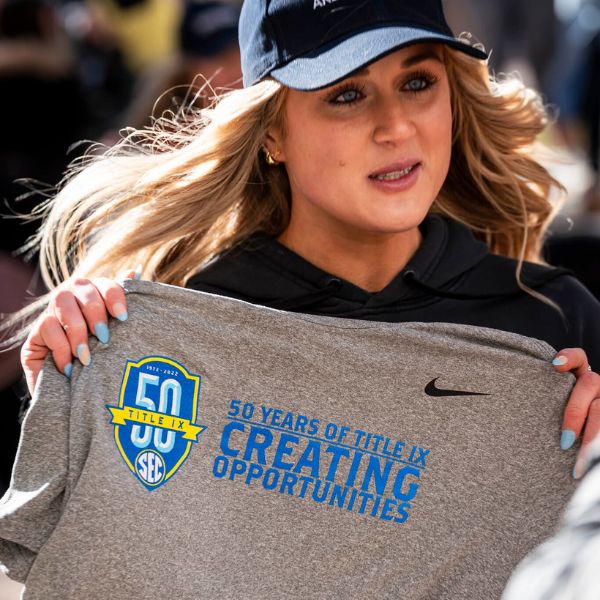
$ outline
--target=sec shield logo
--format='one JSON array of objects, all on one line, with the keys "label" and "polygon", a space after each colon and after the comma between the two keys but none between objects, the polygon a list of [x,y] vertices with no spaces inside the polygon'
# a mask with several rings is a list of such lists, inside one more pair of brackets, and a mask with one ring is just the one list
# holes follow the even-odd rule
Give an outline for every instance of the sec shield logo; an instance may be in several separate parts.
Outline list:
[{"label": "sec shield logo", "polygon": [[114,432],[115,440],[120,453],[130,470],[148,490],[157,489],[171,479],[185,461],[198,437],[206,427],[195,424],[201,377],[191,373],[183,366],[172,359],[158,356],[150,356],[137,361],[127,361],[121,387],[118,407],[106,405],[112,416],[111,423],[115,425]]}]

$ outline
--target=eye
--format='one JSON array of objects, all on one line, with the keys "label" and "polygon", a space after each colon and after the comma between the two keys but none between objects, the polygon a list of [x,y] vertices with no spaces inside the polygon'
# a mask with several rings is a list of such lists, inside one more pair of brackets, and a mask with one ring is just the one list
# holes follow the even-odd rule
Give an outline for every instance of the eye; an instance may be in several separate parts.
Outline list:
[{"label": "eye", "polygon": [[361,99],[364,95],[361,86],[354,84],[347,84],[349,85],[337,89],[329,96],[328,101],[330,104],[337,105],[349,105],[354,103]]},{"label": "eye", "polygon": [[341,101],[344,103],[352,102],[358,99],[359,94],[357,90],[346,90],[337,96],[336,101]]},{"label": "eye", "polygon": [[408,78],[403,87],[405,91],[416,94],[427,90],[431,87],[438,81],[437,77],[430,73],[423,72],[421,73],[415,73]]},{"label": "eye", "polygon": [[418,78],[412,79],[406,84],[408,91],[412,91],[416,92],[426,88],[429,84],[428,81],[422,78]]}]

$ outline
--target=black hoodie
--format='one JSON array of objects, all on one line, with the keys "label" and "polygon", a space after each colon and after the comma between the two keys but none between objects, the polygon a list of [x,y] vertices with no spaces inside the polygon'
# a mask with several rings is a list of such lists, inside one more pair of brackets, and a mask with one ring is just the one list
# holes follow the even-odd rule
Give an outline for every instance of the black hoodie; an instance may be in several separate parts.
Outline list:
[{"label": "black hoodie", "polygon": [[557,350],[569,347],[582,347],[587,353],[590,364],[596,369],[600,368],[600,304],[585,287],[566,270],[524,262],[521,281],[561,306],[564,314],[520,289],[515,278],[516,260],[491,254],[485,244],[477,240],[467,228],[457,222],[435,215],[429,215],[421,225],[422,243],[410,261],[383,290],[373,293],[321,270],[267,234],[259,233],[214,260],[188,282],[190,288],[285,310],[336,317],[395,322],[413,321],[459,323],[499,329],[546,341]]}]

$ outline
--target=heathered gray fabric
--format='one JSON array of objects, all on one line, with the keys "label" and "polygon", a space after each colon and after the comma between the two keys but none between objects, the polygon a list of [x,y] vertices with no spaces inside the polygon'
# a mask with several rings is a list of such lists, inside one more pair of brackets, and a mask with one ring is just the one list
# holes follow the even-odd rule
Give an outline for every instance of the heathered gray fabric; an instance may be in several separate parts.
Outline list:
[{"label": "heathered gray fabric", "polygon": [[[285,313],[218,296],[146,282],[126,282],[130,319],[112,323],[109,345],[92,344],[93,366],[75,369],[71,383],[47,364],[24,426],[11,488],[0,504],[0,558],[15,579],[26,580],[26,599],[315,598],[498,599],[512,570],[528,551],[552,534],[576,485],[571,476],[576,451],[558,449],[563,407],[575,378],[556,373],[550,364],[555,351],[544,342],[497,330],[450,324],[392,324]],[[130,445],[133,424],[114,425],[109,407],[118,408],[126,364],[146,357],[167,357],[202,378],[194,423],[202,428],[185,461],[168,481],[149,491],[118,451],[116,439]],[[130,370],[124,395],[133,403],[138,381],[158,378],[138,396],[155,394],[171,371],[157,360]],[[485,394],[430,397],[423,390],[434,377],[438,388]],[[165,430],[140,427],[136,434],[151,434],[151,444],[171,439]],[[148,458],[147,449],[131,462],[170,460],[172,456]],[[231,406],[246,407],[243,417],[227,415]],[[142,471],[148,483],[161,474],[158,470]],[[183,392],[182,407],[191,399]],[[348,482],[354,464],[355,480]]]}]

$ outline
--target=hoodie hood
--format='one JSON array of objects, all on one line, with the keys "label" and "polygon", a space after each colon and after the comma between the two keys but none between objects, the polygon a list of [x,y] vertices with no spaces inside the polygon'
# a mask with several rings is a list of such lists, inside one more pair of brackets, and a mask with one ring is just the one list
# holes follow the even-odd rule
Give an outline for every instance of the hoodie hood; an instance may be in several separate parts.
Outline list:
[{"label": "hoodie hood", "polygon": [[[466,226],[438,215],[429,215],[419,227],[423,238],[420,246],[406,265],[386,287],[377,292],[369,292],[347,281],[320,269],[279,242],[273,236],[258,232],[239,245],[217,257],[188,282],[187,287],[284,310],[332,316],[389,320],[389,313],[404,310],[412,311],[444,299],[463,301],[482,301],[521,295],[525,293],[516,280],[517,261],[491,254],[484,243],[476,239]],[[537,289],[570,271],[524,262],[520,278],[528,288]]]},{"label": "hoodie hood", "polygon": [[188,287],[213,294],[231,297],[247,302],[300,313],[383,322],[407,322],[454,323],[501,330],[544,341],[554,348],[583,347],[592,365],[600,364],[598,302],[567,270],[526,262],[522,263],[521,283],[539,293],[532,294],[521,288],[516,278],[517,260],[492,254],[484,243],[476,239],[468,228],[446,217],[430,214],[420,226],[422,242],[410,261],[384,289],[372,293],[318,268],[265,233],[253,235],[232,249],[221,254],[188,281]]},{"label": "hoodie hood", "polygon": [[[376,312],[390,306],[414,308],[445,298],[476,299],[522,293],[515,280],[513,265],[511,277],[494,277],[490,282],[486,276],[481,281],[474,275],[486,260],[497,258],[491,255],[486,245],[475,238],[469,229],[455,221],[431,214],[421,223],[422,243],[407,264],[387,286],[378,292],[370,292],[322,270],[280,243],[273,237],[265,233],[257,233],[238,246],[216,258],[188,282],[188,287],[232,297],[280,309],[338,316],[360,316],[363,311]],[[543,268],[546,272],[538,279],[546,281],[561,274],[558,270]],[[469,279],[470,285],[463,285]]]}]

